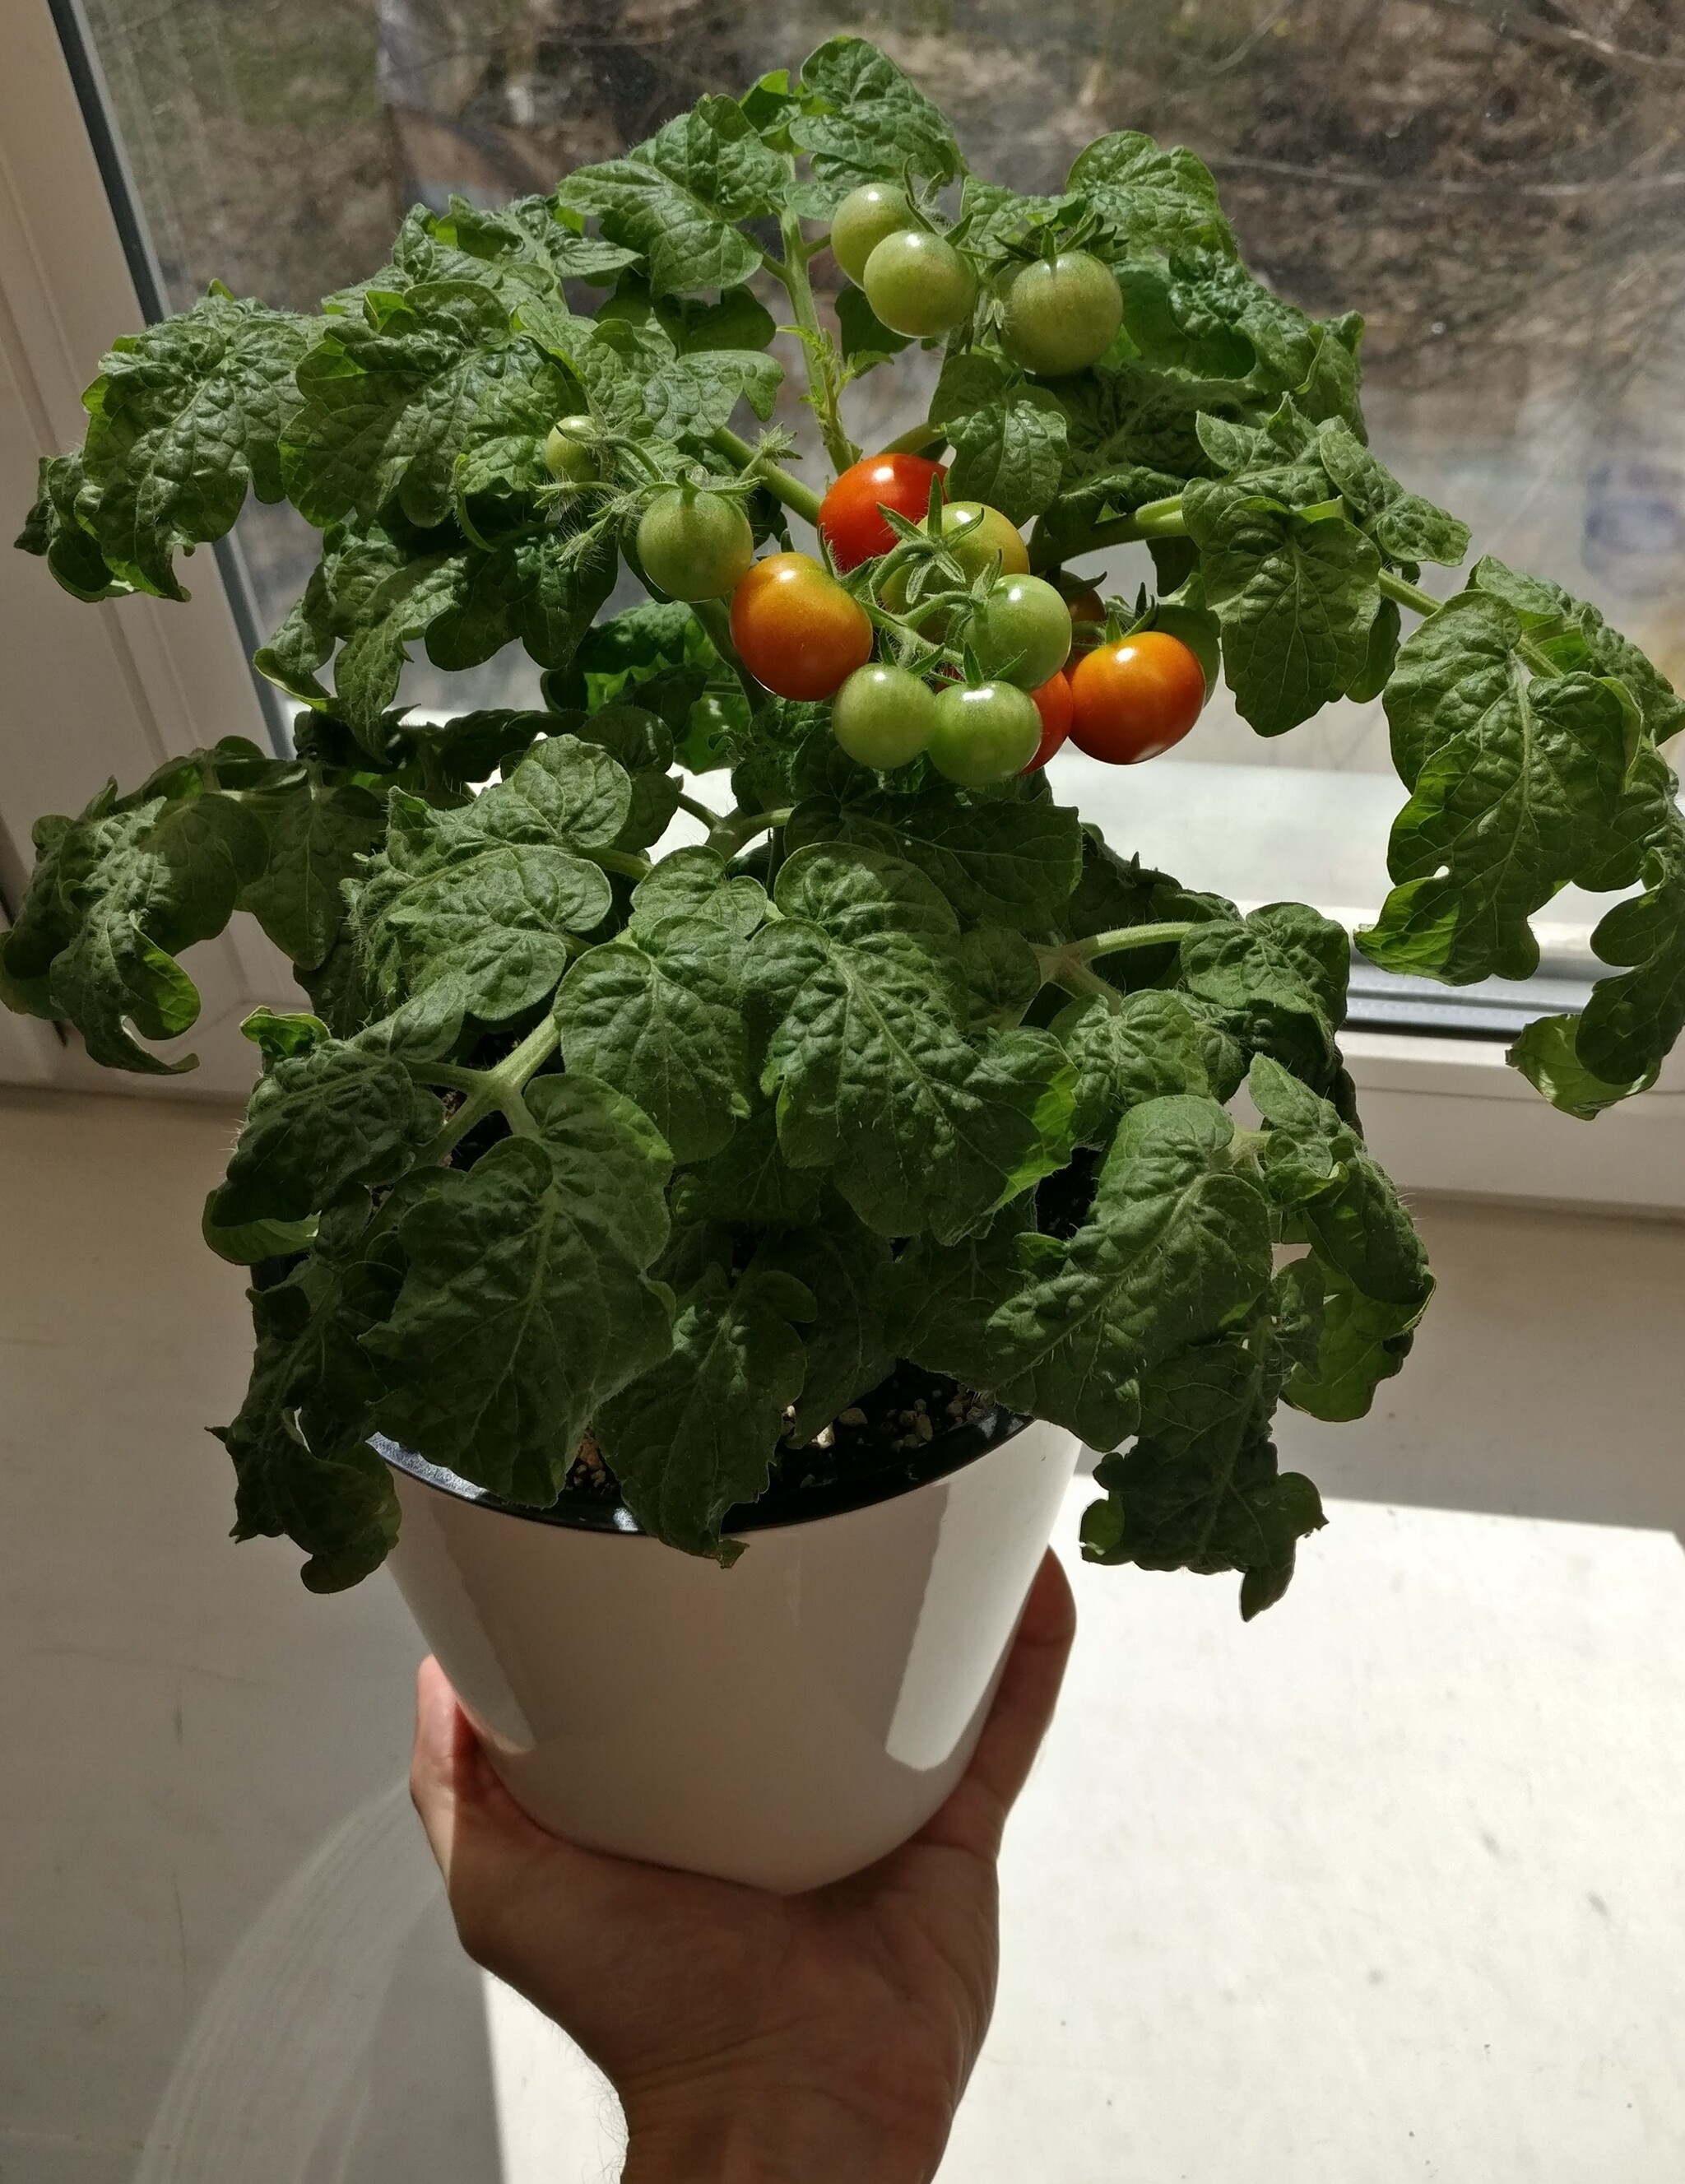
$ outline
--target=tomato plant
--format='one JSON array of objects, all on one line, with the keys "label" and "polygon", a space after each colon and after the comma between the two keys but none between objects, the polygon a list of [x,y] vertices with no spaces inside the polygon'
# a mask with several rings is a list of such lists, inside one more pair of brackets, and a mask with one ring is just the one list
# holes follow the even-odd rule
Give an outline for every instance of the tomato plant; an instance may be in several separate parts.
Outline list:
[{"label": "tomato plant", "polygon": [[1034,576],[1013,576],[998,582],[972,620],[968,638],[985,672],[1032,690],[1064,666],[1072,646],[1072,618],[1056,588]]},{"label": "tomato plant", "polygon": [[682,488],[659,495],[645,510],[636,534],[638,560],[649,582],[674,599],[694,602],[721,598],[735,589],[754,560],[754,536],[739,500],[721,494]]},{"label": "tomato plant", "polygon": [[949,779],[965,787],[984,787],[1007,780],[1024,771],[1039,748],[1043,729],[1041,713],[1029,694],[1008,682],[987,682],[978,684],[950,683],[936,695],[936,717],[928,745],[929,756],[937,769]]},{"label": "tomato plant", "polygon": [[1093,364],[1110,346],[1122,323],[1122,298],[1117,279],[1105,265],[1086,251],[1076,250],[1030,263],[1012,277],[1005,294],[1001,342],[1007,354],[1030,371],[1044,376],[1062,377]]},{"label": "tomato plant", "polygon": [[857,285],[863,283],[867,263],[876,245],[890,235],[911,228],[915,220],[904,191],[891,184],[868,183],[857,187],[843,198],[832,216],[830,236],[831,248],[841,270]]},{"label": "tomato plant", "polygon": [[[1338,1046],[1353,937],[1304,904],[1249,911],[1150,869],[1127,836],[1109,846],[1039,771],[1061,739],[1124,763],[1171,747],[1221,672],[1243,721],[1275,738],[1355,693],[1382,693],[1408,778],[1385,905],[1355,944],[1380,968],[1462,985],[1534,970],[1533,916],[1577,880],[1616,897],[1593,946],[1610,973],[1518,1036],[1511,1060],[1556,1106],[1587,1120],[1654,1084],[1685,1021],[1685,828],[1663,753],[1685,704],[1590,603],[1471,551],[1467,526],[1392,476],[1363,428],[1355,315],[1314,320],[1248,273],[1200,162],[1123,131],[1082,152],[1056,197],[1026,197],[972,175],[940,109],[883,54],[845,35],[739,102],[712,94],[642,144],[498,211],[413,209],[379,272],[314,315],[212,292],[117,345],[87,394],[84,444],[45,462],[19,543],[79,599],[180,598],[179,555],[225,536],[250,492],[286,499],[321,543],[308,588],[254,655],[293,715],[284,757],[231,736],[38,825],[36,872],[0,944],[0,1000],[75,1031],[95,1061],[142,1075],[173,1072],[199,1000],[179,955],[248,913],[287,957],[310,1007],[248,1020],[260,1080],[203,1233],[227,1259],[275,1262],[255,1289],[252,1389],[226,1433],[242,1533],[291,1530],[318,1590],[354,1583],[387,1552],[399,1513],[380,1449],[393,1440],[496,1495],[548,1508],[587,1468],[658,1539],[729,1562],[725,1513],[821,1462],[883,1458],[842,1421],[910,1373],[1001,1397],[1104,1450],[1082,1546],[1093,1560],[1239,1569],[1246,1615],[1276,1600],[1321,1512],[1309,1480],[1278,1471],[1269,1435],[1276,1396],[1325,1420],[1359,1416],[1403,1359],[1432,1285],[1406,1210],[1365,1146]],[[858,460],[862,377],[893,365],[885,329],[935,338],[907,448]],[[538,705],[416,711],[405,664],[465,671],[519,646],[541,678]],[[1120,639],[1082,572],[1123,539],[1150,543],[1160,592]],[[784,516],[817,524],[840,578],[805,554],[750,551]],[[837,262],[860,280],[829,320],[811,280],[831,206]],[[792,367],[836,485],[778,421]],[[1463,572],[1444,601],[1417,581],[1424,560]],[[1572,793],[1539,824],[1538,781]],[[666,595],[621,604],[623,572]]]},{"label": "tomato plant", "polygon": [[909,229],[890,234],[876,244],[866,262],[862,285],[874,312],[887,328],[909,337],[927,337],[947,333],[970,315],[976,297],[976,279],[964,258],[946,239],[921,229]]},{"label": "tomato plant", "polygon": [[1071,677],[1073,710],[1070,738],[1088,755],[1114,764],[1132,764],[1163,754],[1186,736],[1195,724],[1206,700],[1205,677],[1197,656],[1178,638],[1155,629],[1144,629],[1115,642],[1102,644],[1079,660]]},{"label": "tomato plant", "polygon": [[943,464],[910,453],[890,452],[862,459],[845,470],[831,486],[819,505],[818,526],[838,569],[846,571],[892,549],[896,537],[880,510],[887,505],[910,521],[920,521],[926,515],[931,485],[946,478]]},{"label": "tomato plant", "polygon": [[1073,714],[1073,700],[1069,678],[1060,671],[1029,693],[1043,724],[1039,744],[1024,771],[1027,773],[1041,770],[1069,738]]},{"label": "tomato plant", "polygon": [[732,594],[730,616],[731,641],[749,672],[767,688],[788,699],[816,700],[831,697],[845,679],[870,657],[872,623],[858,602],[810,556],[792,552],[775,554],[754,563]]},{"label": "tomato plant", "polygon": [[842,684],[832,703],[831,730],[842,749],[861,764],[886,772],[906,764],[926,747],[936,726],[937,699],[929,685],[919,677],[893,665],[871,664],[856,669]]}]

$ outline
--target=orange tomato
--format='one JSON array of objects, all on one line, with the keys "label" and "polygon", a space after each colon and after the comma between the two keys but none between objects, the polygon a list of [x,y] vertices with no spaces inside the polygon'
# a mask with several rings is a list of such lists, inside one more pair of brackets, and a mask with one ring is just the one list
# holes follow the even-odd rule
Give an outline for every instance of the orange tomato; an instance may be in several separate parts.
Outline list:
[{"label": "orange tomato", "polygon": [[1071,739],[1088,755],[1112,764],[1132,764],[1163,754],[1188,733],[1203,708],[1207,693],[1204,671],[1192,649],[1166,632],[1148,628],[1111,644],[1102,644],[1081,659],[1070,676],[1073,704]]},{"label": "orange tomato", "polygon": [[1023,772],[1026,773],[1043,767],[1065,741],[1071,731],[1073,715],[1073,695],[1065,671],[1059,671],[1029,694],[1041,717],[1043,730],[1038,748]]},{"label": "orange tomato", "polygon": [[870,660],[873,640],[872,624],[861,605],[813,558],[798,553],[777,553],[754,563],[737,587],[731,599],[730,622],[732,642],[749,671],[766,688],[789,699],[812,701],[831,697],[853,671]]}]

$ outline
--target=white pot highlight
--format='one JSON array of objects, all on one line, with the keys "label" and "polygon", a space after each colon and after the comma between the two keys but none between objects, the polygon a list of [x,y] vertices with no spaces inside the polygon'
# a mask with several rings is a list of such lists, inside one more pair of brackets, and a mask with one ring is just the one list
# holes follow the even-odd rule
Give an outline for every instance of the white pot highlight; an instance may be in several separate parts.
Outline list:
[{"label": "white pot highlight", "polygon": [[1078,1451],[1069,1433],[1039,1422],[993,1441],[959,1469],[867,1506],[804,1522],[742,1530],[747,1549],[729,1571],[626,1530],[578,1528],[489,1506],[477,1490],[406,1457],[393,1462],[403,1529],[388,1567],[513,1795],[540,1824],[583,1845],[789,1893],[857,1871],[904,1840],[937,1809],[967,1765]]}]

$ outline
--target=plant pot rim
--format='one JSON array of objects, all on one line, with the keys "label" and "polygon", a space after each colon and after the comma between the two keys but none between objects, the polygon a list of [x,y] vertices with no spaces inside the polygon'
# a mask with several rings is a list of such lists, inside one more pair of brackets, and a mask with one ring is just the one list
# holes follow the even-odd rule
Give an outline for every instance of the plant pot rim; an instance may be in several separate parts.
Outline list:
[{"label": "plant pot rim", "polygon": [[[784,1529],[841,1515],[899,1498],[961,1470],[990,1451],[1026,1430],[1035,1420],[997,1405],[982,1416],[941,1433],[915,1453],[896,1453],[881,1468],[810,1489],[791,1487],[773,1490],[758,1503],[735,1505],[722,1521],[721,1532],[729,1535]],[[503,1515],[568,1529],[633,1537],[647,1536],[620,1501],[583,1496],[564,1497],[548,1509],[514,1504],[429,1461],[381,1434],[374,1434],[370,1444],[390,1467],[440,1492]]]}]

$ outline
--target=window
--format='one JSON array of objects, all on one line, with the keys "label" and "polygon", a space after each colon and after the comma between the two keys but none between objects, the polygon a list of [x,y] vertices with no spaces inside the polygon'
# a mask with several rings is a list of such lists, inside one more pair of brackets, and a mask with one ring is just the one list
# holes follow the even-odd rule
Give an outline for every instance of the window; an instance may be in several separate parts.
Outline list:
[{"label": "window", "polygon": [[[408,202],[495,203],[639,139],[703,90],[735,88],[842,28],[865,27],[940,92],[978,168],[1032,189],[1055,187],[1077,148],[1109,128],[1135,125],[1191,145],[1214,167],[1250,261],[1271,284],[1316,313],[1367,308],[1365,401],[1376,445],[1408,482],[1466,516],[1484,550],[1593,594],[1666,670],[1685,671],[1685,409],[1673,323],[1685,302],[1684,175],[1670,152],[1684,53],[1654,8],[1551,14],[1389,0],[1052,0],[1031,10],[975,0],[888,0],[865,17],[848,6],[763,10],[739,0],[295,0],[285,8],[217,0],[31,0],[52,7],[95,129],[111,120],[106,178],[141,287],[179,307],[211,280],[302,308],[372,266]],[[1380,705],[1341,705],[1277,741],[1257,738],[1221,694],[1182,755],[1121,774],[1071,755],[1060,761],[1070,792],[1118,843],[1243,903],[1298,894],[1356,925],[1379,906],[1388,828],[1402,802]],[[1496,1048],[1532,1017],[1575,1004],[1593,971],[1588,935],[1609,900],[1566,891],[1536,922],[1544,959],[1534,982],[1452,989],[1354,967],[1353,1022],[1359,1033],[1460,1035],[1481,1083],[1510,1089]],[[247,585],[226,557],[234,621],[271,628],[314,561],[314,539],[287,510],[249,508],[238,529]],[[917,370],[898,367],[851,390],[855,437],[880,443],[924,414]],[[531,697],[537,671],[512,651],[484,669],[474,702]],[[403,694],[421,705],[447,701],[446,685],[418,662]],[[1129,592],[1150,572],[1142,548],[1111,563],[1112,587]],[[795,373],[786,379],[786,420],[802,426]]]}]

